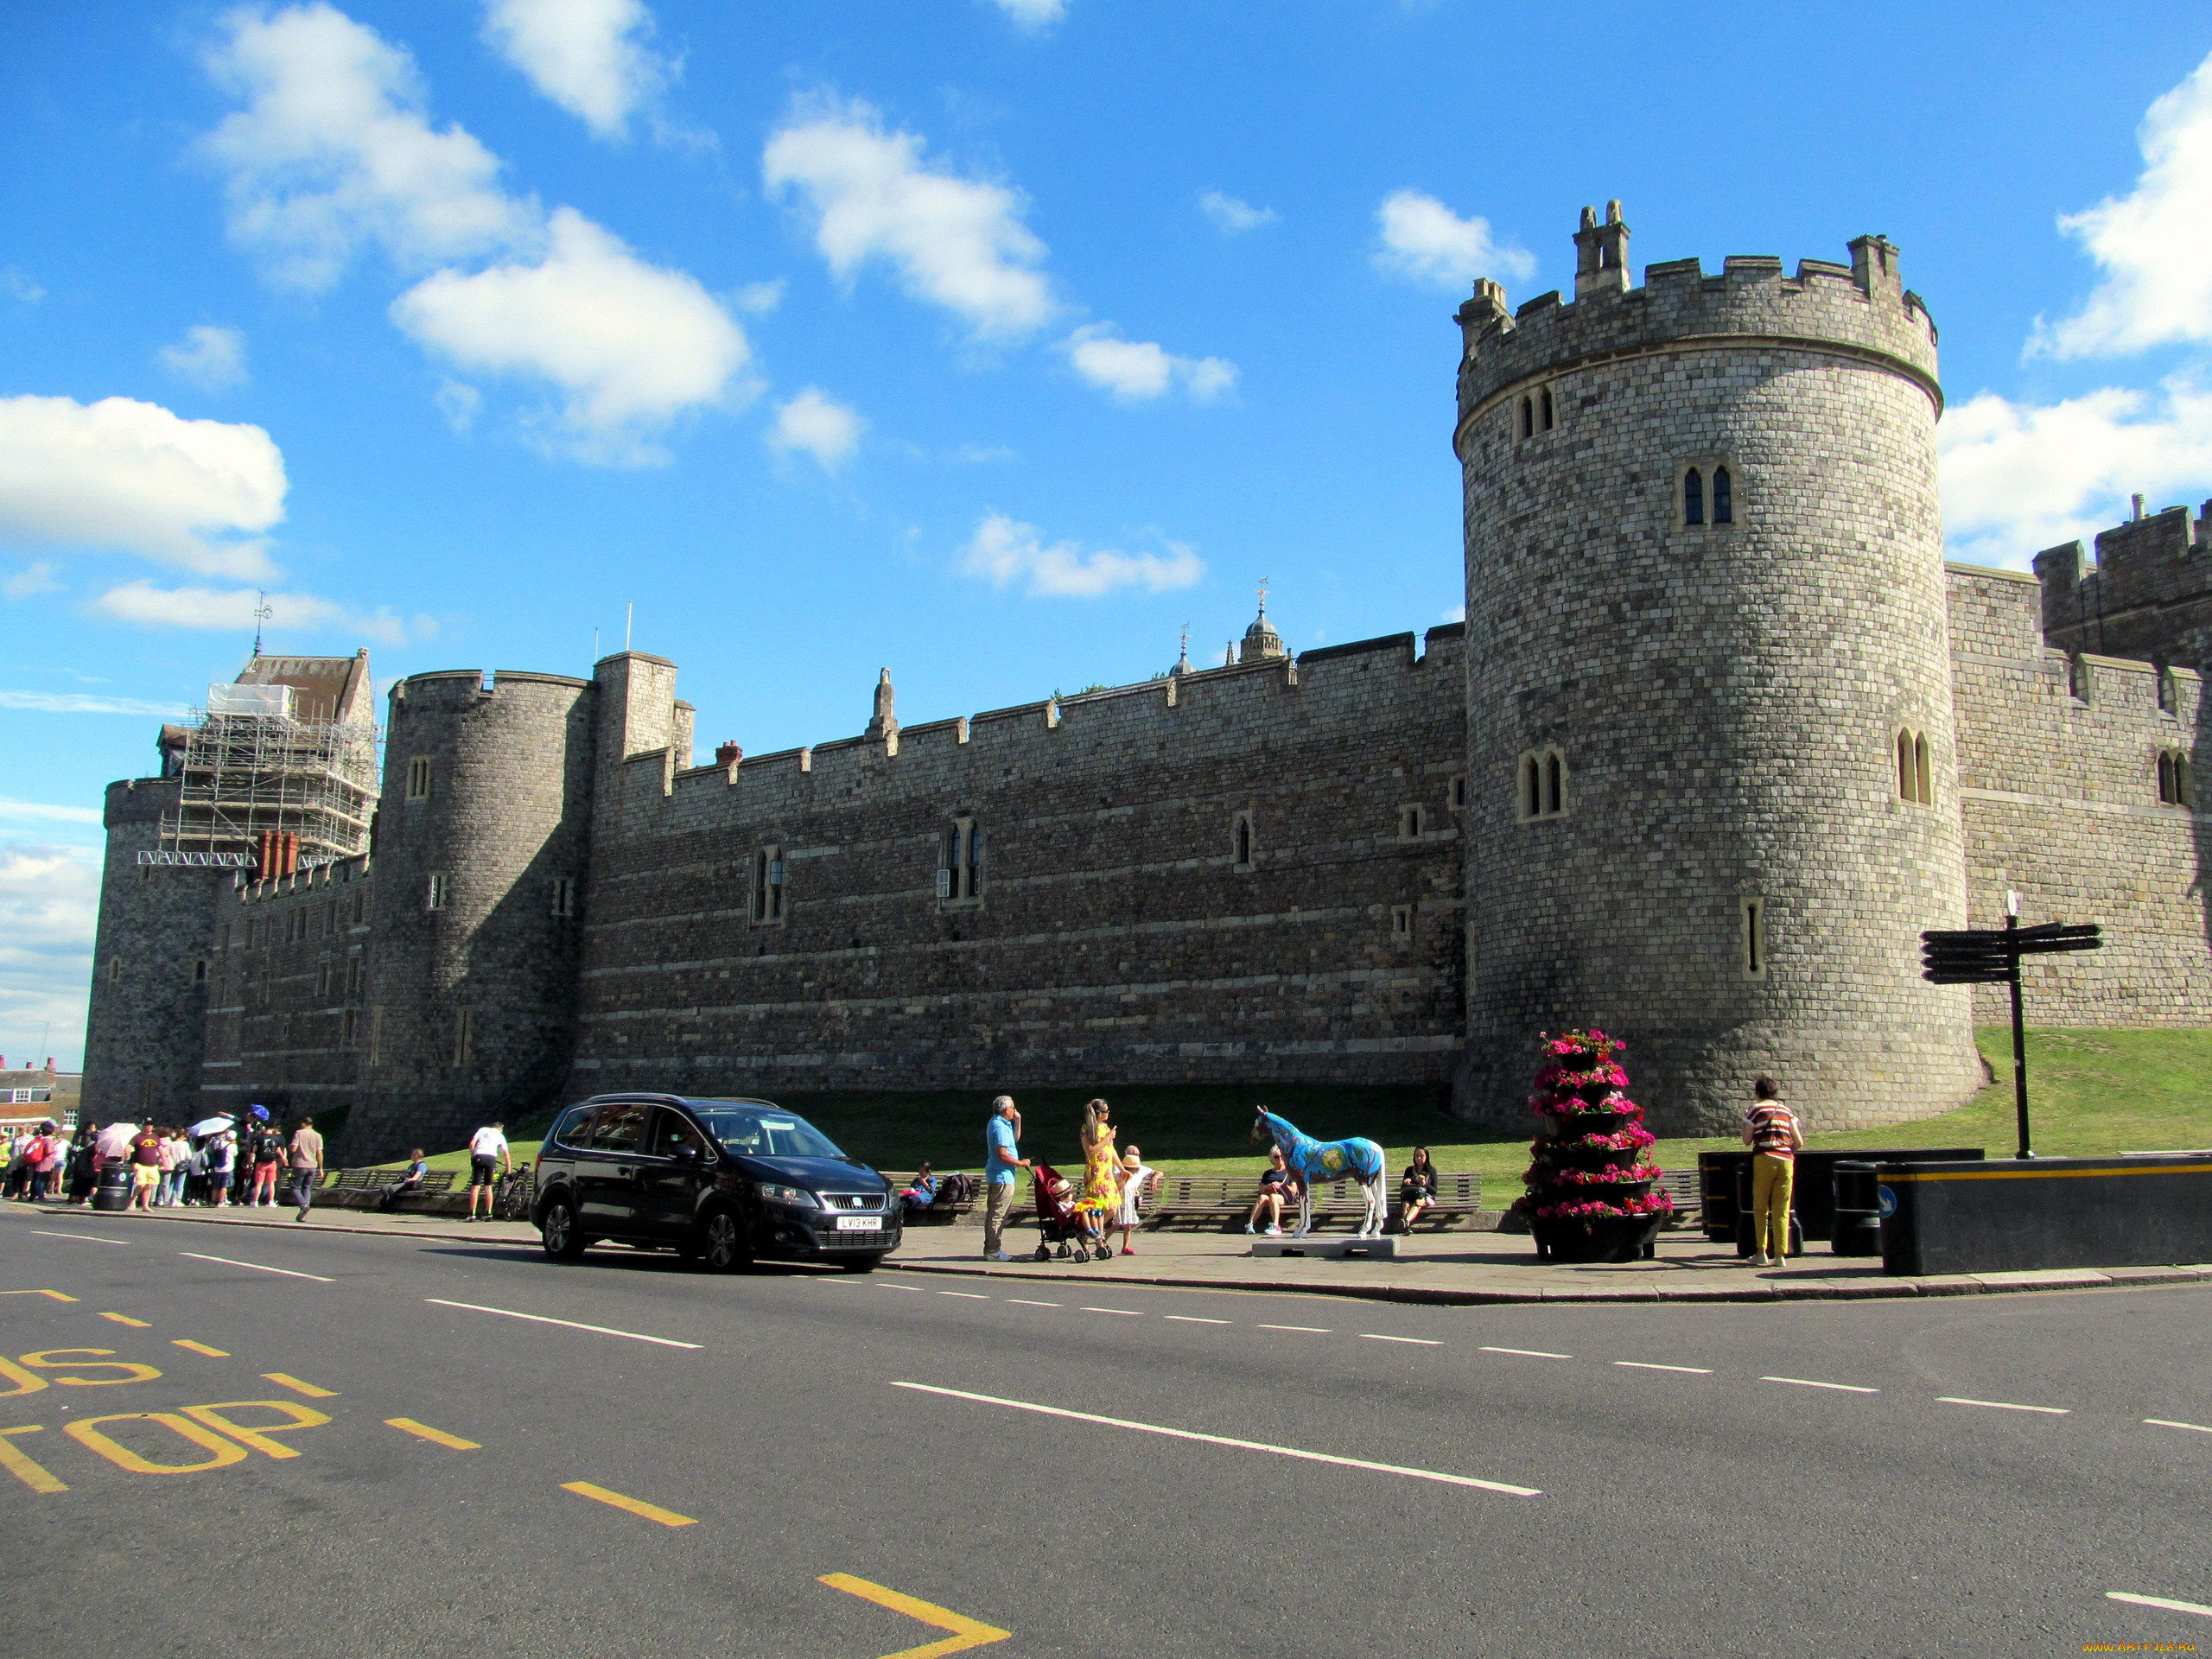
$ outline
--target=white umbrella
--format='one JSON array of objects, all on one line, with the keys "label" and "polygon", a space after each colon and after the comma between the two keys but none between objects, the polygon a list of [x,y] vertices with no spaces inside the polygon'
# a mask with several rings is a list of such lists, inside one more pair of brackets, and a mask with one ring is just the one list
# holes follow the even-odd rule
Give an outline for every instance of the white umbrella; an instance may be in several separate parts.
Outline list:
[{"label": "white umbrella", "polygon": [[198,1139],[233,1127],[234,1119],[227,1115],[219,1115],[202,1121],[190,1127],[187,1131],[188,1137]]}]

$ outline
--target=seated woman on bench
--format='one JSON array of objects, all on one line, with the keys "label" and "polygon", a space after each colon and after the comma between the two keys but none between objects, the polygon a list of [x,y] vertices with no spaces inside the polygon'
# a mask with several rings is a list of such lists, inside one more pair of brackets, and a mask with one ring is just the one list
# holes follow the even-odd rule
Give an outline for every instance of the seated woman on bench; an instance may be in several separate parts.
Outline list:
[{"label": "seated woman on bench", "polygon": [[1298,1203],[1304,1192],[1296,1174],[1287,1168],[1280,1146],[1269,1149],[1270,1167],[1261,1175],[1261,1189],[1243,1230],[1249,1234],[1261,1230],[1259,1224],[1263,1213],[1267,1217],[1266,1234],[1280,1235],[1285,1205]]},{"label": "seated woman on bench", "polygon": [[417,1147],[410,1150],[410,1162],[400,1181],[386,1185],[383,1191],[378,1208],[386,1211],[395,1211],[403,1198],[420,1193],[426,1181],[428,1172],[423,1148]]},{"label": "seated woman on bench", "polygon": [[1416,1147],[1402,1179],[1400,1233],[1409,1235],[1418,1217],[1435,1203],[1438,1177],[1427,1147]]}]

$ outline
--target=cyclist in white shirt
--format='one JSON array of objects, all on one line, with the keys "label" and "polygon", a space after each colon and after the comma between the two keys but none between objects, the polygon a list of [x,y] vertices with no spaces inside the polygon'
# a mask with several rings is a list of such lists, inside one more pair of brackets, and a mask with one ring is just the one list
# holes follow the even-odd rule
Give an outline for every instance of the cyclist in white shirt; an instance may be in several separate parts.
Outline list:
[{"label": "cyclist in white shirt", "polygon": [[499,1174],[512,1172],[512,1160],[502,1122],[497,1122],[476,1130],[469,1144],[471,1164],[468,1222],[477,1220],[480,1193],[483,1200],[482,1220],[493,1220],[494,1183]]}]

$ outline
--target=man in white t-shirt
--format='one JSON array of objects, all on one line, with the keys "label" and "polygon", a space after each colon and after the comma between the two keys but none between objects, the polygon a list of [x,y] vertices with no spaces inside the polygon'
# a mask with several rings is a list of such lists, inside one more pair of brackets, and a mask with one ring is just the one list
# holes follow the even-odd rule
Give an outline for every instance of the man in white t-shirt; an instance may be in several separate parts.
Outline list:
[{"label": "man in white t-shirt", "polygon": [[478,1200],[480,1193],[483,1200],[482,1220],[493,1220],[494,1183],[499,1174],[512,1171],[512,1159],[501,1121],[477,1129],[470,1141],[471,1170],[467,1221],[478,1220]]}]

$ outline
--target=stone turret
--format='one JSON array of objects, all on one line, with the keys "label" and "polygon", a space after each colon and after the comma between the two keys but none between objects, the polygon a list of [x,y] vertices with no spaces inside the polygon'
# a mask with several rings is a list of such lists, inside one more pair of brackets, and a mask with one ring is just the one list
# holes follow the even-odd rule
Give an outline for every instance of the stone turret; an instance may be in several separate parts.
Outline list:
[{"label": "stone turret", "polygon": [[[1852,264],[1733,256],[1711,277],[1694,258],[1653,265],[1630,287],[1626,226],[1617,203],[1581,218],[1574,302],[1547,293],[1508,315],[1503,289],[1484,281],[1458,315],[1463,340],[1455,449],[1463,468],[1466,565],[1469,751],[1464,836],[1471,951],[1468,1051],[1458,1086],[1462,1113],[1496,1122],[1520,1121],[1524,1057],[1539,1033],[1596,1025],[1629,1042],[1655,1125],[1670,1135],[1732,1130],[1758,1073],[1772,1072],[1812,1127],[1842,1128],[1923,1116],[1950,1107],[1980,1084],[1966,994],[1918,979],[1917,933],[1965,924],[1962,837],[1936,467],[1936,331],[1923,304],[1901,287],[1895,246],[1873,236],[1851,243]],[[1923,734],[1933,749],[1933,803],[1900,800],[1893,756],[1898,730]]]},{"label": "stone turret", "polygon": [[1237,650],[1237,660],[1241,664],[1280,658],[1287,654],[1283,641],[1268,619],[1262,597],[1255,620],[1248,628]]}]

